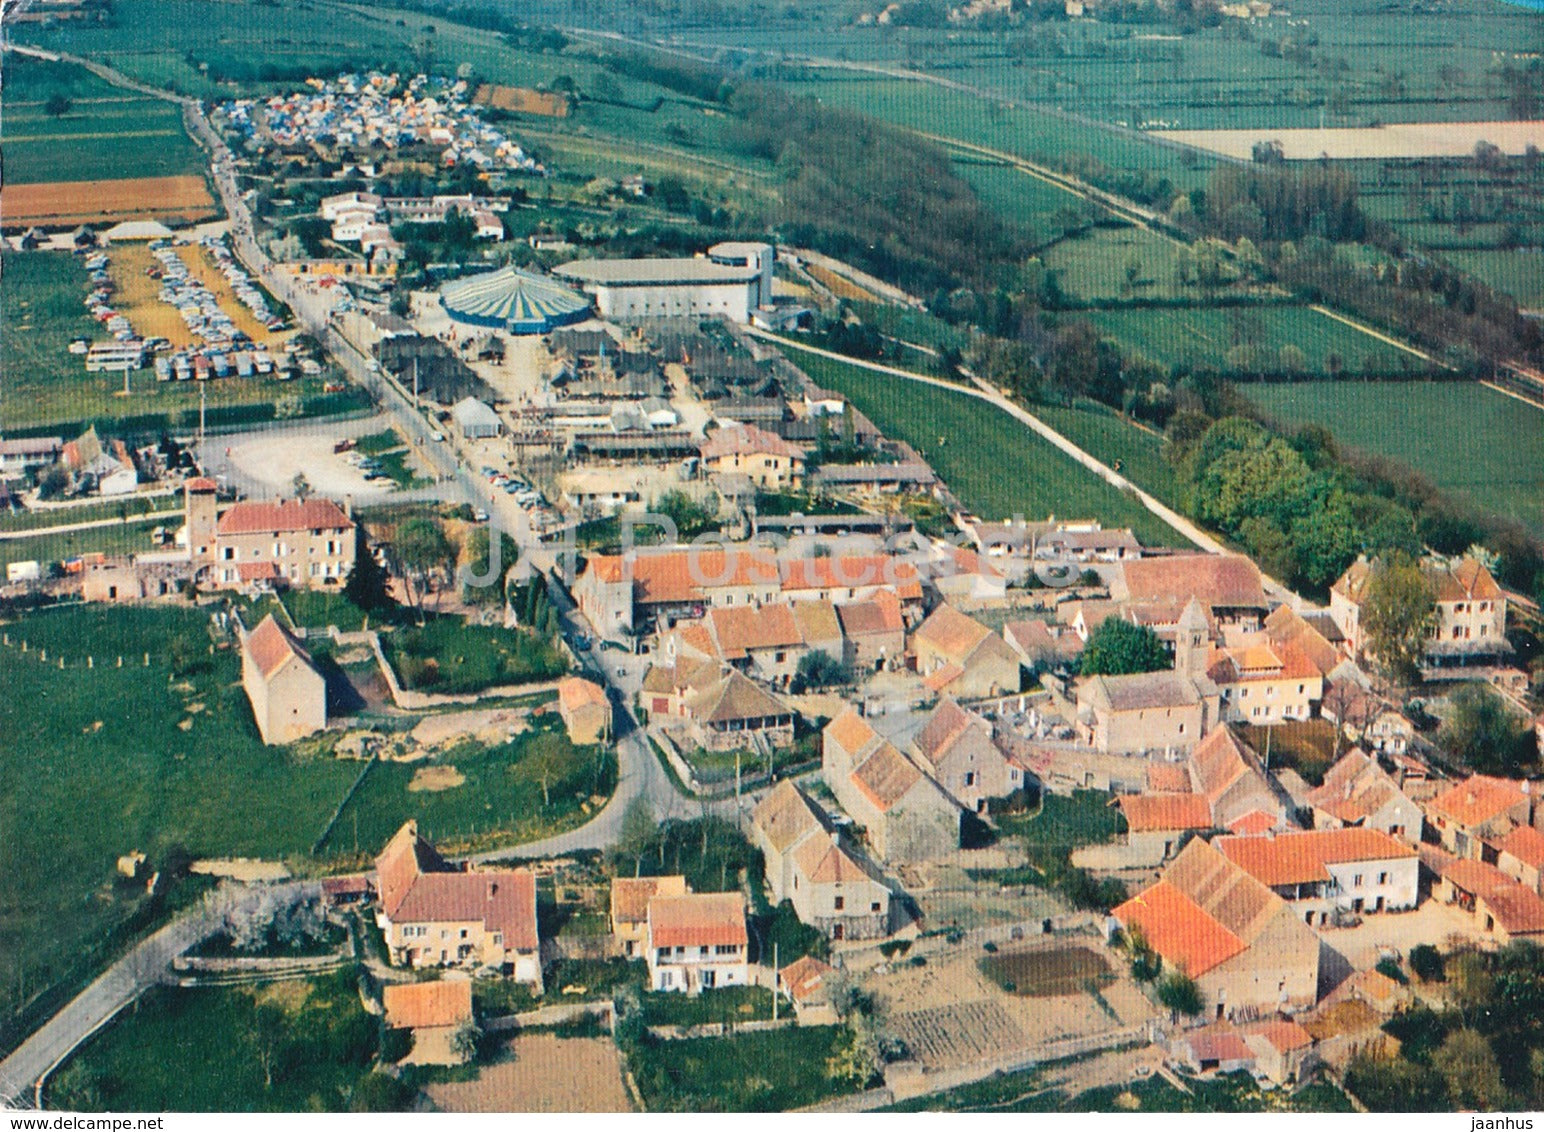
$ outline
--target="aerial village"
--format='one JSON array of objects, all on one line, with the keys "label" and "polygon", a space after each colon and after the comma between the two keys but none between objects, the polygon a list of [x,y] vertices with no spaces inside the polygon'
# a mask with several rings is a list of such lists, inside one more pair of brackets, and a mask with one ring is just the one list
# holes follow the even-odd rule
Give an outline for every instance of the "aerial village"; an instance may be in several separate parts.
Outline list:
[{"label": "aerial village", "polygon": [[[429,148],[438,165],[497,173],[477,191],[401,196],[353,187],[318,199],[314,217],[351,257],[277,256],[259,291],[221,234],[189,240],[153,225],[71,236],[91,284],[86,303],[112,340],[80,344],[87,370],[154,370],[157,381],[361,380],[422,415],[387,419],[408,482],[470,530],[510,534],[520,557],[490,606],[477,604],[453,553],[427,565],[357,513],[401,491],[343,425],[182,438],[139,449],[97,434],[0,440],[0,474],[28,507],[152,495],[166,511],[152,547],[9,564],[6,592],[100,605],[193,603],[212,611],[240,659],[240,687],[262,744],[417,760],[457,742],[536,729],[649,766],[647,792],[582,802],[610,845],[488,846],[415,817],[319,881],[322,915],[337,922],[362,914],[382,941],[374,968],[386,1027],[411,1035],[402,1057],[429,1064],[476,1060],[471,1034],[554,1024],[622,1030],[641,1009],[649,1042],[828,1027],[873,1038],[844,1105],[871,1108],[1043,1062],[1096,1057],[1114,1078],[1247,1071],[1267,1088],[1291,1089],[1344,1068],[1387,1018],[1419,997],[1418,967],[1544,935],[1544,782],[1465,772],[1442,746],[1442,719],[1476,683],[1531,729],[1537,713],[1507,637],[1516,603],[1479,553],[1418,563],[1431,603],[1412,644],[1420,696],[1389,679],[1376,649],[1380,561],[1357,560],[1316,606],[1239,554],[1149,544],[1093,515],[981,516],[966,511],[926,458],[804,372],[783,341],[810,321],[810,277],[799,254],[761,242],[724,242],[678,258],[571,258],[556,234],[529,237],[546,260],[456,275],[405,294],[393,287],[402,226],[468,221],[477,243],[504,244],[509,183],[546,174],[518,143],[477,117],[468,83],[370,74],[314,81],[295,95],[226,103],[216,116],[233,150],[345,152],[354,179],[399,148]],[[537,707],[508,685],[440,694],[392,625],[308,623],[293,599],[335,600],[367,569],[402,603],[543,638]],[[181,344],[147,333],[116,307],[111,263],[132,248],[189,334]],[[744,847],[722,871],[666,867],[709,854],[669,838],[701,826]],[[314,308],[354,363],[309,344],[276,296]],[[228,282],[217,299],[194,253]],[[672,994],[699,1007],[638,1006]]]}]

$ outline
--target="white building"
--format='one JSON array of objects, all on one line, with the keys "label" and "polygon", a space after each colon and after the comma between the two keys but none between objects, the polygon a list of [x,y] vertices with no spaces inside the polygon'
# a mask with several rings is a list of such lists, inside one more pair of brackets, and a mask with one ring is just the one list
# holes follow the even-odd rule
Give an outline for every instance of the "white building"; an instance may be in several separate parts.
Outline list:
[{"label": "white building", "polygon": [[1249,837],[1220,837],[1214,843],[1224,856],[1289,902],[1308,924],[1323,923],[1335,913],[1359,914],[1415,908],[1418,894],[1419,860],[1415,847],[1379,830],[1350,827]]},{"label": "white building", "polygon": [[725,986],[741,986],[749,984],[748,940],[743,899],[738,893],[690,894],[653,897],[649,902],[645,952],[652,990],[693,993]]},{"label": "white building", "polygon": [[771,299],[771,245],[743,244],[716,244],[707,258],[590,260],[573,261],[557,267],[554,273],[576,283],[594,298],[600,316],[621,321],[692,317],[722,317],[741,323],[749,323],[751,312]]}]

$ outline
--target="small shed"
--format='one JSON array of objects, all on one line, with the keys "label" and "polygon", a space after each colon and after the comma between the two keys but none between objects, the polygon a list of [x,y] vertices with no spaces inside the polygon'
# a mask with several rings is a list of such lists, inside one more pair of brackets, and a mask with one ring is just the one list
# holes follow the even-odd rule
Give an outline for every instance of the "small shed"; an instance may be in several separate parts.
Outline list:
[{"label": "small shed", "polygon": [[503,431],[499,417],[489,405],[473,397],[469,396],[456,403],[452,410],[452,416],[465,439],[481,439],[497,437]]}]

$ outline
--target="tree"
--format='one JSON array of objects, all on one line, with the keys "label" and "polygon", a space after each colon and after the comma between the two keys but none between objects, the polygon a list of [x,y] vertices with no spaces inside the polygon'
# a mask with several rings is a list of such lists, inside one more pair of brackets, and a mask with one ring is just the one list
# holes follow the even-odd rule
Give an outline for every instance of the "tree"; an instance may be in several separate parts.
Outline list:
[{"label": "tree", "polygon": [[62,466],[56,464],[49,467],[41,475],[38,482],[38,496],[40,500],[51,500],[57,498],[65,492],[70,486],[70,475]]},{"label": "tree", "polygon": [[810,689],[822,689],[851,682],[852,674],[849,668],[840,661],[823,651],[814,649],[800,657],[790,689],[796,695]]},{"label": "tree", "polygon": [[1157,983],[1157,996],[1161,1004],[1172,1011],[1183,1015],[1192,1016],[1199,1014],[1203,1008],[1200,991],[1193,979],[1178,970],[1172,970]]},{"label": "tree", "polygon": [[313,490],[307,478],[303,472],[297,472],[290,484],[297,499],[303,501],[312,494]]},{"label": "tree", "polygon": [[450,1050],[463,1061],[471,1061],[476,1057],[482,1033],[474,1021],[469,1019],[460,1025],[450,1037]]},{"label": "tree", "polygon": [[847,1020],[847,1032],[827,1060],[826,1067],[827,1077],[834,1082],[851,1084],[861,1088],[869,1086],[881,1074],[882,1058],[879,1038],[871,1018],[860,1011],[851,1013]]},{"label": "tree", "polygon": [[447,568],[453,560],[453,549],[441,525],[431,518],[416,518],[405,522],[398,531],[393,550],[398,570],[407,586],[410,598],[422,621],[424,596],[430,574],[435,570]]},{"label": "tree", "polygon": [[1464,1026],[1450,1034],[1432,1056],[1432,1066],[1446,1083],[1450,1100],[1457,1109],[1494,1110],[1504,1105],[1507,1095],[1495,1054],[1490,1042],[1478,1031]]},{"label": "tree", "polygon": [[1389,679],[1402,683],[1418,682],[1426,642],[1435,624],[1435,595],[1431,585],[1417,563],[1406,554],[1394,553],[1374,563],[1367,583],[1361,618],[1367,651]]},{"label": "tree", "polygon": [[1130,960],[1130,969],[1133,978],[1140,982],[1150,982],[1157,979],[1162,969],[1162,959],[1153,949],[1139,926],[1134,925],[1126,932],[1126,944]]},{"label": "tree", "polygon": [[1082,655],[1082,675],[1118,675],[1156,671],[1170,666],[1169,657],[1156,633],[1148,627],[1136,625],[1118,616],[1110,616],[1091,634]]},{"label": "tree", "polygon": [[50,95],[45,104],[45,113],[52,118],[60,118],[69,112],[73,106],[72,100],[62,94],[57,92]]},{"label": "tree", "polygon": [[249,1035],[253,1056],[263,1073],[266,1090],[271,1090],[276,1076],[281,1074],[289,1045],[287,1020],[283,1010],[272,1003],[264,1003],[256,1006]]},{"label": "tree", "polygon": [[355,523],[355,551],[354,562],[344,585],[344,594],[356,607],[367,612],[387,608],[391,603],[387,588],[387,574],[370,549],[363,524]]},{"label": "tree", "polygon": [[639,795],[630,802],[624,812],[616,848],[617,856],[622,859],[632,858],[634,862],[634,875],[641,875],[641,862],[653,839],[657,822],[651,806],[645,796]]},{"label": "tree", "polygon": [[1533,762],[1536,754],[1532,729],[1514,714],[1496,691],[1481,683],[1466,683],[1449,696],[1450,707],[1438,736],[1439,742],[1465,765],[1477,771],[1510,775]]}]

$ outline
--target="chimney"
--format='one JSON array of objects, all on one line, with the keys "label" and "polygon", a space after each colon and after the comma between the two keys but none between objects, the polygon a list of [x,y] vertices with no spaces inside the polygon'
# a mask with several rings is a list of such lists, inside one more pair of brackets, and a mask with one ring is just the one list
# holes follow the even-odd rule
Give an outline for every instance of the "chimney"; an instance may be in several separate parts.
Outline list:
[{"label": "chimney", "polygon": [[352,492],[344,495],[343,509],[344,513],[348,518],[352,519],[354,514],[354,502]]},{"label": "chimney", "polygon": [[498,883],[495,881],[491,881],[488,886],[488,898],[489,902],[492,902],[496,895],[498,890]]}]

